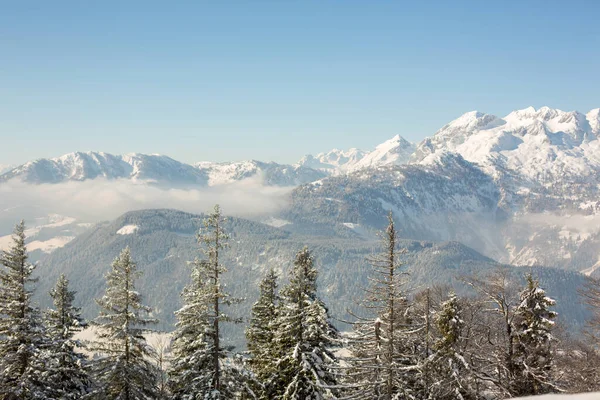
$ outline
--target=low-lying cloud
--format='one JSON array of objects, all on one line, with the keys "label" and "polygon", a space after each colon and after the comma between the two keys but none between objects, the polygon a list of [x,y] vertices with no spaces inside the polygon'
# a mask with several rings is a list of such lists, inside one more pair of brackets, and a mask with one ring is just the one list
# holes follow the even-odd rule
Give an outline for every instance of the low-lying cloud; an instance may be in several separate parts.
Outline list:
[{"label": "low-lying cloud", "polygon": [[564,215],[548,213],[538,213],[534,214],[527,214],[520,217],[518,221],[521,224],[525,224],[550,227],[560,227],[569,231],[573,231],[585,233],[597,233],[600,229],[600,215],[590,215],[576,214]]},{"label": "low-lying cloud", "polygon": [[[225,214],[244,217],[256,217],[276,213],[287,205],[292,188],[265,186],[259,176],[225,185],[199,188],[164,188],[144,183],[138,183],[127,180],[112,180],[98,179],[79,182],[71,182],[52,184],[33,185],[15,181],[0,184],[0,214],[18,214],[20,210],[26,214],[55,213],[74,217],[82,221],[94,222],[113,219],[128,211],[157,208],[170,208],[195,213],[210,211],[215,204],[220,204]],[[23,215],[18,218],[33,218],[33,215]]]}]

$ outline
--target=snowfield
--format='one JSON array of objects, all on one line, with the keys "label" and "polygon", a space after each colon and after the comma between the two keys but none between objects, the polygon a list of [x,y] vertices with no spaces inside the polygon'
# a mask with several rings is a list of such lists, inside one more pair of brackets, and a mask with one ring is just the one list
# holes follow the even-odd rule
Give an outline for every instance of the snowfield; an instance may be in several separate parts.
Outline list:
[{"label": "snowfield", "polygon": [[538,396],[531,396],[520,398],[518,399],[523,400],[581,400],[600,400],[600,392],[594,393],[572,394],[554,394]]},{"label": "snowfield", "polygon": [[119,235],[129,235],[134,233],[140,228],[136,225],[125,225],[116,232]]}]

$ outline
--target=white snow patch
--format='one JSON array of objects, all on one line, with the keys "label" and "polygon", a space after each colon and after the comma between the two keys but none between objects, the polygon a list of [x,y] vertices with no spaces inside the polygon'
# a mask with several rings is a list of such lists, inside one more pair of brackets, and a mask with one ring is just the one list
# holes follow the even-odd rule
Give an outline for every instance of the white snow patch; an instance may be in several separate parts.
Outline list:
[{"label": "white snow patch", "polygon": [[291,222],[286,220],[273,217],[271,217],[263,222],[266,223],[264,224],[278,228],[291,224]]},{"label": "white snow patch", "polygon": [[596,400],[600,399],[600,391],[595,393],[591,393],[569,394],[552,394],[537,396],[531,396],[519,398],[517,399],[524,400]]},{"label": "white snow patch", "polygon": [[49,240],[43,241],[36,240],[31,242],[26,245],[28,251],[32,251],[39,250],[47,254],[49,254],[56,250],[56,249],[64,247],[64,246],[75,238],[74,236],[58,236]]},{"label": "white snow patch", "polygon": [[116,232],[119,235],[129,235],[134,233],[140,228],[136,225],[126,225],[124,226]]}]

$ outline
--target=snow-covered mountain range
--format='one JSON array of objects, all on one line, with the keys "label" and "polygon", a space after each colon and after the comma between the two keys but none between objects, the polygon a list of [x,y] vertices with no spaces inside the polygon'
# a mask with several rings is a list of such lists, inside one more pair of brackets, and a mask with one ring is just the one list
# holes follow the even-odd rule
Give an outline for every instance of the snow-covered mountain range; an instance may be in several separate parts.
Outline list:
[{"label": "snow-covered mountain range", "polygon": [[335,149],[325,153],[321,153],[316,156],[308,155],[305,156],[295,165],[307,167],[324,171],[331,175],[339,175],[344,173],[348,173],[367,168],[391,165],[402,165],[407,163],[415,150],[415,145],[407,141],[399,135],[397,135],[391,139],[384,142],[376,147],[373,151],[367,152],[355,148],[345,151]]},{"label": "snow-covered mountain range", "polygon": [[80,181],[98,178],[117,179],[173,184],[220,185],[255,176],[262,177],[266,184],[282,186],[308,183],[326,176],[350,173],[363,169],[410,163],[426,164],[444,152],[458,153],[466,160],[480,165],[488,173],[497,178],[517,175],[517,180],[551,186],[559,182],[563,185],[595,178],[600,170],[600,109],[595,109],[585,114],[575,111],[569,112],[543,107],[538,110],[531,107],[512,112],[503,118],[475,111],[468,112],[444,126],[433,135],[416,145],[397,135],[375,147],[371,152],[353,148],[346,151],[335,149],[315,156],[307,155],[294,165],[286,165],[269,162],[251,161],[219,163],[201,162],[191,165],[177,161],[166,156],[141,154],[113,155],[101,152],[77,152],[50,159],[39,159],[14,168],[0,165],[0,182],[18,178],[29,183],[55,183],[67,181]]},{"label": "snow-covered mountain range", "polygon": [[192,165],[180,162],[163,155],[130,154],[124,155],[114,155],[102,152],[75,152],[51,159],[39,159],[11,169],[0,176],[0,183],[15,179],[31,184],[58,183],[69,181],[83,181],[101,178],[110,180],[127,179],[137,183],[150,183],[169,187],[188,186],[211,186],[225,184],[256,176],[268,185],[283,186],[295,186],[322,178],[327,175],[320,171],[304,167],[254,161],[223,163],[202,162]]},{"label": "snow-covered mountain range", "polygon": [[503,118],[478,112],[467,113],[443,127],[433,136],[422,141],[411,158],[411,162],[421,162],[439,152],[454,152],[462,155],[465,159],[481,165],[489,173],[497,177],[504,175],[506,170],[519,175],[523,179],[549,187],[555,185],[558,181],[564,184],[586,181],[587,178],[596,179],[600,170],[599,109],[592,110],[585,115],[576,111],[569,112],[543,107],[538,110],[530,107],[525,109],[512,112]]},{"label": "snow-covered mountain range", "polygon": [[382,213],[393,211],[406,238],[424,240],[458,240],[499,261],[525,265],[538,264],[590,271],[600,264],[600,200],[600,108],[587,113],[530,107],[499,117],[475,111],[467,113],[445,125],[432,136],[415,145],[398,135],[368,151],[352,149],[346,151],[336,150],[304,157],[295,165],[250,161],[225,163],[199,162],[193,165],[182,163],[165,156],[136,154],[117,156],[104,153],[73,153],[53,159],[40,159],[12,169],[0,176],[0,185],[15,178],[33,184],[90,180],[98,178],[128,180],[168,187],[200,187],[224,185],[253,177],[269,186],[296,186],[287,209],[272,218],[287,229],[308,232],[319,228],[369,236],[382,225]]}]

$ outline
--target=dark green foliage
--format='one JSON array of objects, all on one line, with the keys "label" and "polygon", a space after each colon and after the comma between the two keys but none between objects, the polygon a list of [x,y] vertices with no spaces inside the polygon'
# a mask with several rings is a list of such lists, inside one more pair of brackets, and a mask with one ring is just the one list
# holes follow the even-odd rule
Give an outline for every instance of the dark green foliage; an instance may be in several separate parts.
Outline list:
[{"label": "dark green foliage", "polygon": [[[279,297],[277,293],[277,283],[278,277],[274,270],[270,270],[261,282],[259,288],[260,292],[258,300],[252,307],[252,314],[245,332],[247,340],[247,345],[250,356],[249,365],[259,381],[267,383],[276,371],[277,351],[274,340],[278,315]],[[264,394],[268,393],[267,387]]]},{"label": "dark green foliage", "polygon": [[157,371],[148,359],[154,354],[143,335],[149,331],[143,327],[156,323],[155,319],[143,317],[151,312],[150,308],[142,304],[141,297],[135,287],[136,278],[141,274],[132,259],[129,248],[125,248],[113,262],[111,270],[106,276],[107,286],[105,296],[96,300],[101,310],[94,323],[97,329],[97,339],[89,348],[100,356],[91,363],[91,369],[96,385],[91,397],[95,399],[120,400],[138,400],[155,399],[157,395]]},{"label": "dark green foliage", "polygon": [[90,391],[91,385],[90,379],[84,368],[87,362],[84,355],[76,351],[75,347],[82,347],[82,343],[72,337],[87,325],[80,314],[80,309],[73,305],[75,292],[69,290],[69,282],[64,275],[60,275],[55,287],[50,293],[55,308],[45,311],[45,321],[49,342],[45,350],[45,360],[46,368],[44,379],[51,390],[49,397],[64,399],[79,399]]},{"label": "dark green foliage", "polygon": [[336,358],[330,350],[338,333],[329,321],[328,311],[323,303],[317,296],[317,272],[314,266],[314,258],[306,247],[296,255],[289,283],[282,290],[274,340],[278,356],[275,373],[268,385],[268,398],[291,400],[334,398],[337,391],[334,387],[337,380],[333,369],[336,363]]},{"label": "dark green foliage", "polygon": [[221,276],[227,271],[222,262],[222,251],[227,248],[229,237],[224,228],[225,221],[217,204],[214,210],[203,222],[203,228],[198,235],[197,239],[204,255],[204,259],[196,259],[193,264],[192,281],[183,291],[184,306],[176,312],[178,323],[173,339],[174,360],[170,375],[170,384],[175,399],[230,399],[245,396],[248,388],[244,381],[240,382],[244,374],[224,364],[230,349],[222,343],[221,322],[241,322],[222,311],[224,307],[242,301],[233,297],[225,290]]},{"label": "dark green foliage", "polygon": [[0,399],[43,399],[47,397],[43,383],[44,377],[43,349],[46,343],[46,339],[39,309],[32,304],[33,285],[37,280],[32,277],[35,266],[29,263],[25,243],[25,226],[23,220],[15,228],[13,236],[13,244],[8,251],[2,251],[0,258],[1,267],[0,272],[0,372]]},{"label": "dark green foliage", "polygon": [[513,383],[513,393],[520,395],[535,395],[549,393],[558,391],[555,383],[554,370],[554,351],[553,346],[556,340],[552,334],[557,314],[550,309],[557,303],[547,296],[545,292],[531,274],[527,274],[527,287],[520,294],[520,303],[516,309],[514,319],[516,340],[514,354],[518,372]]}]

